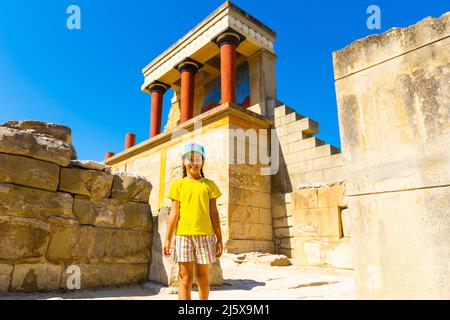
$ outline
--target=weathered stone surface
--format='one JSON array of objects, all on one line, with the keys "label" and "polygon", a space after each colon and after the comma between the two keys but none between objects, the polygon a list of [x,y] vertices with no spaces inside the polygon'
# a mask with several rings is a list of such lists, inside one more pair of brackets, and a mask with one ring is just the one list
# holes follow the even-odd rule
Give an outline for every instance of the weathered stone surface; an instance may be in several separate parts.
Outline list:
[{"label": "weathered stone surface", "polygon": [[290,260],[285,255],[279,254],[271,254],[259,252],[249,252],[245,253],[239,254],[236,258],[235,262],[240,263],[245,263],[245,262],[265,265],[272,266],[288,266],[292,264]]},{"label": "weathered stone surface", "polygon": [[319,237],[294,237],[295,246],[294,244],[293,256],[295,264],[302,267],[317,266],[329,266],[337,268],[350,269],[354,269],[353,254],[350,239],[346,238],[341,239],[335,238],[336,239]]},{"label": "weathered stone surface", "polygon": [[67,166],[71,159],[76,159],[76,152],[72,145],[61,140],[42,135],[38,135],[24,131],[19,130],[6,127],[0,126],[0,152],[26,156],[54,163],[63,166]]},{"label": "weathered stone surface", "polygon": [[0,216],[10,216],[35,218],[44,220],[51,216],[58,216],[67,219],[74,219],[72,211],[73,201],[73,197],[66,193],[45,191],[31,188],[7,184],[0,184]]},{"label": "weathered stone surface", "polygon": [[94,170],[101,171],[105,171],[106,167],[105,163],[89,160],[72,160],[69,165],[70,168],[77,168]]},{"label": "weathered stone surface", "polygon": [[319,208],[299,210],[293,210],[292,212],[294,219],[293,235],[302,236],[315,236],[336,237],[340,237],[340,232],[339,211],[338,207],[331,207],[327,208]]},{"label": "weathered stone surface", "polygon": [[148,263],[150,257],[151,233],[146,231],[142,231],[111,229],[106,229],[95,227],[84,226],[80,227],[72,226],[74,227],[56,228],[52,231],[46,256],[49,261],[60,262],[101,263]]},{"label": "weathered stone surface", "polygon": [[90,199],[79,196],[75,196],[73,209],[75,215],[81,224],[86,225],[94,225],[100,227],[110,227],[132,229],[136,229],[151,230],[151,225],[152,221],[150,207],[147,203],[129,202],[113,199],[104,199],[97,201],[91,201]]},{"label": "weathered stone surface", "polygon": [[144,202],[148,204],[151,190],[151,186],[150,182],[144,179],[132,177],[122,176],[115,176],[112,188],[111,197],[117,199],[131,201]]},{"label": "weathered stone surface", "polygon": [[59,190],[71,193],[90,196],[95,199],[100,199],[109,197],[114,177],[114,176],[106,173],[93,170],[88,170],[73,168],[62,168],[61,171],[60,183]]},{"label": "weathered stone surface", "polygon": [[0,249],[0,261],[12,261],[16,260],[41,257],[45,252],[49,236],[48,228],[45,224],[29,221],[10,220],[5,218],[0,217],[0,234],[1,238]]},{"label": "weathered stone surface", "polygon": [[48,291],[59,289],[62,270],[61,265],[56,265],[45,263],[40,263],[38,264],[19,264],[15,265],[11,285],[11,291],[16,292],[25,292]]},{"label": "weathered stone surface", "polygon": [[11,155],[0,153],[0,182],[12,183],[42,189],[53,191],[56,191],[58,186],[60,167],[52,163],[21,156]]},{"label": "weathered stone surface", "polygon": [[317,189],[313,188],[309,189],[305,189],[294,191],[292,194],[292,200],[293,208],[296,209],[316,208],[318,205]]},{"label": "weathered stone surface", "polygon": [[350,219],[349,210],[347,209],[345,209],[341,211],[341,219],[343,235],[345,237],[351,237],[351,223]]},{"label": "weathered stone surface", "polygon": [[9,121],[3,124],[2,126],[20,130],[24,130],[30,133],[34,133],[48,136],[57,139],[61,140],[69,144],[72,144],[71,137],[71,130],[69,127],[59,124],[49,123],[33,120],[21,120],[19,121]]},{"label": "weathered stone surface", "polygon": [[450,12],[439,18],[427,18],[409,28],[393,29],[381,35],[363,39],[334,54],[337,102],[345,170],[347,175],[348,209],[351,213],[352,237],[355,253],[355,270],[359,299],[450,299],[450,269],[448,265],[450,254],[450,218],[449,214],[450,156],[448,149],[450,142],[450,67],[448,51],[450,44]]},{"label": "weathered stone surface", "polygon": [[10,285],[12,277],[13,267],[13,265],[5,264],[1,264],[0,262],[0,292],[8,292],[9,290]]},{"label": "weathered stone surface", "polygon": [[[119,264],[79,264],[81,276],[80,281],[81,290],[82,289],[96,288],[106,286],[129,285],[144,282],[148,279],[148,264],[142,263],[121,263]],[[63,272],[61,278],[60,287],[67,289],[67,281],[70,274]]]}]

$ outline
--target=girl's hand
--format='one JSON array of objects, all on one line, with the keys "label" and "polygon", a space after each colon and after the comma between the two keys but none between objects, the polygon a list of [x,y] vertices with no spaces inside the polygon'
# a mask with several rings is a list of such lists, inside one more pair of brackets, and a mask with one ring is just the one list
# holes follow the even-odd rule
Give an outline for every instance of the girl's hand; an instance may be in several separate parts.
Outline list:
[{"label": "girl's hand", "polygon": [[221,241],[219,242],[217,242],[216,247],[216,257],[220,257],[222,255],[223,249],[223,245]]},{"label": "girl's hand", "polygon": [[163,246],[163,253],[165,257],[170,256],[170,254],[171,240],[169,239],[165,239]]}]

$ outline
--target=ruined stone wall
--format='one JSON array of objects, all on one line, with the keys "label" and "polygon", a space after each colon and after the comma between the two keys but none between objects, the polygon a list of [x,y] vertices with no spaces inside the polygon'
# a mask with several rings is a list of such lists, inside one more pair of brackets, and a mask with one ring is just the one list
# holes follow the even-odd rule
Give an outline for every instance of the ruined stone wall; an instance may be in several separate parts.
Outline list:
[{"label": "ruined stone wall", "polygon": [[81,288],[90,288],[108,285],[129,284],[147,280],[150,254],[152,220],[148,201],[151,185],[146,180],[132,177],[112,175],[104,164],[91,161],[77,161],[74,149],[71,144],[70,129],[63,126],[32,121],[7,122],[0,127],[0,292],[15,291],[29,292],[67,289],[67,280],[74,270],[67,267],[74,265],[80,268]]},{"label": "ruined stone wall", "polygon": [[394,28],[383,34],[371,36],[357,41],[344,49],[333,53],[340,128],[345,170],[348,176],[347,186],[348,206],[352,222],[352,235],[355,240],[355,266],[358,294],[360,298],[409,299],[450,299],[450,244],[450,186],[450,12],[437,19],[427,18],[408,28]]},{"label": "ruined stone wall", "polygon": [[[342,163],[342,155],[337,148],[315,137],[319,132],[319,124],[315,121],[299,114],[294,110],[285,105],[274,108],[274,124],[280,143],[280,167],[278,173],[272,177],[272,188],[271,205],[274,230],[274,239],[277,253],[281,253],[294,258],[296,263],[300,265],[330,265],[347,268],[351,266],[348,249],[341,251],[342,260],[334,259],[333,252],[337,252],[344,247],[349,248],[348,239],[341,240],[338,231],[333,234],[324,234],[321,230],[329,229],[340,230],[341,208],[337,203],[323,207],[323,203],[332,203],[322,197],[340,198],[345,195],[344,174]],[[315,232],[305,233],[304,229],[308,226],[316,228]],[[309,199],[309,194],[314,194],[314,200]],[[310,200],[304,203],[295,199]]]}]

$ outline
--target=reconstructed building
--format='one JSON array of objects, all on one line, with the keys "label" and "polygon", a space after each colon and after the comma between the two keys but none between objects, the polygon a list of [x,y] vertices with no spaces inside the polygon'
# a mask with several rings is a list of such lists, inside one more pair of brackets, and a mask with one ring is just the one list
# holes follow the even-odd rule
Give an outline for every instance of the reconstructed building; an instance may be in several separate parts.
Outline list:
[{"label": "reconstructed building", "polygon": [[[276,57],[274,49],[276,33],[267,26],[233,4],[227,1],[204,20],[143,69],[144,82],[141,89],[151,95],[150,139],[134,146],[134,135],[128,135],[126,149],[115,155],[107,153],[105,163],[112,166],[114,172],[126,172],[146,177],[153,185],[150,202],[154,216],[170,203],[167,194],[169,185],[182,174],[181,149],[186,142],[195,141],[204,145],[206,150],[205,176],[215,181],[223,193],[218,202],[224,236],[225,250],[232,253],[255,251],[283,253],[294,258],[301,265],[332,265],[351,268],[350,239],[344,235],[341,216],[346,216],[345,209],[342,165],[340,150],[313,136],[319,132],[319,124],[282,103],[276,93]],[[174,92],[166,126],[162,128],[162,104],[170,87]]]}]

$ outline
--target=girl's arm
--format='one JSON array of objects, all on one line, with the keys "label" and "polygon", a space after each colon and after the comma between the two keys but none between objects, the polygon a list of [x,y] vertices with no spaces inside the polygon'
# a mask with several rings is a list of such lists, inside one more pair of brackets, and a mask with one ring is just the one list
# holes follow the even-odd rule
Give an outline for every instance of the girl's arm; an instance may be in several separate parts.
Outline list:
[{"label": "girl's arm", "polygon": [[169,216],[169,220],[167,226],[166,232],[166,236],[164,241],[163,252],[165,256],[169,256],[170,252],[171,240],[175,231],[179,216],[179,211],[180,205],[179,201],[173,200],[172,201],[171,212]]},{"label": "girl's arm", "polygon": [[220,219],[218,211],[216,201],[218,199],[210,199],[210,212],[211,220],[217,239],[217,249],[216,256],[219,257],[222,255],[223,247],[222,241],[222,237],[220,223]]}]

